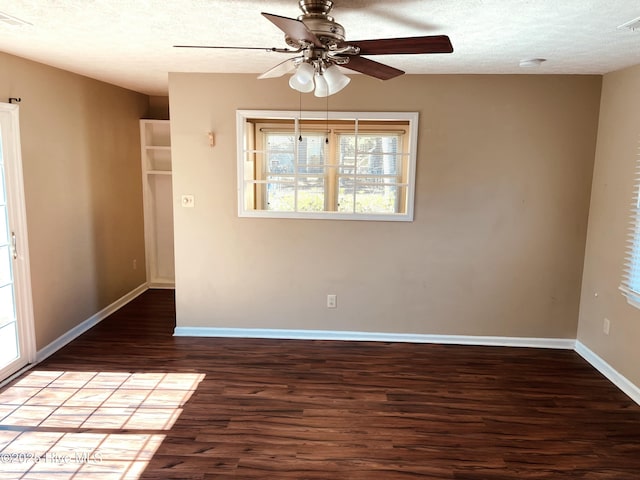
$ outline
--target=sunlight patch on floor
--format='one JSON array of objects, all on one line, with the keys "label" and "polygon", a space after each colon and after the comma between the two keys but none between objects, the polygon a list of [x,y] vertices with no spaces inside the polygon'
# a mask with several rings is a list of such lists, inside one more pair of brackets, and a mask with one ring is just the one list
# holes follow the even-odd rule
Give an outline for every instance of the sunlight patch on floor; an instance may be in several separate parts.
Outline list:
[{"label": "sunlight patch on floor", "polygon": [[183,407],[205,376],[201,374],[33,371],[0,394],[0,479],[44,479],[137,480],[166,436],[162,433],[172,427],[180,415]]}]

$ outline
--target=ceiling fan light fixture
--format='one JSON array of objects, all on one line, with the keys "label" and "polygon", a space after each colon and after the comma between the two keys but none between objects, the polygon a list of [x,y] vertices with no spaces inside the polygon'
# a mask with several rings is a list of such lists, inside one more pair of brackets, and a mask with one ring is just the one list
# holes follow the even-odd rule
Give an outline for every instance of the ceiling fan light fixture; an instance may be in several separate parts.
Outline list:
[{"label": "ceiling fan light fixture", "polygon": [[323,77],[327,84],[328,88],[328,95],[332,95],[339,92],[349,84],[351,80],[348,76],[344,75],[336,65],[332,65],[324,71]]},{"label": "ceiling fan light fixture", "polygon": [[327,81],[324,77],[324,75],[322,75],[318,72],[315,76],[315,88],[314,95],[317,97],[326,97],[330,95],[329,88]]},{"label": "ceiling fan light fixture", "polygon": [[290,87],[302,93],[308,93],[314,90],[314,77],[315,69],[310,63],[303,62],[297,67],[296,71],[289,81]]},{"label": "ceiling fan light fixture", "polygon": [[289,81],[290,87],[302,93],[309,93],[314,90],[315,86],[313,79],[305,83],[299,83],[296,79],[294,74]]}]

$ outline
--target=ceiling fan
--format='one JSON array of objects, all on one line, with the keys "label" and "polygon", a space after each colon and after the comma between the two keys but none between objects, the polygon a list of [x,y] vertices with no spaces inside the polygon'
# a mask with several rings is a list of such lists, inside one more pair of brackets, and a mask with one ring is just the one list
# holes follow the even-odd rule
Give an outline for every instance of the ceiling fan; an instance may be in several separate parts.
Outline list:
[{"label": "ceiling fan", "polygon": [[287,45],[292,48],[228,47],[193,45],[174,45],[180,48],[217,48],[263,50],[274,52],[299,54],[280,63],[259,76],[259,79],[279,77],[295,71],[289,82],[292,88],[303,93],[314,91],[316,96],[325,97],[341,91],[351,80],[339,70],[339,66],[383,80],[387,80],[402,75],[404,71],[364,57],[371,55],[414,54],[453,53],[453,48],[448,36],[443,35],[346,41],[344,28],[329,15],[334,3],[330,0],[299,0],[298,4],[303,13],[296,19],[289,18],[263,12],[262,15],[284,32]]}]

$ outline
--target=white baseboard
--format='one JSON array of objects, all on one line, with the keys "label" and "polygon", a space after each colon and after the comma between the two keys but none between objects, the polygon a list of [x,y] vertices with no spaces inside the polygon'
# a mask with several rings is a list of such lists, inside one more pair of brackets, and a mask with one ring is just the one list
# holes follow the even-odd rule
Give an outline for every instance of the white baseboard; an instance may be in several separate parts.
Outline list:
[{"label": "white baseboard", "polygon": [[144,283],[117,300],[67,332],[52,342],[42,349],[37,351],[36,356],[36,364],[42,361],[91,328],[125,305],[130,302],[143,293],[148,289],[148,284]]},{"label": "white baseboard", "polygon": [[160,282],[156,283],[152,282],[148,284],[148,288],[151,289],[168,289],[175,290],[175,284],[173,283],[166,283]]},{"label": "white baseboard", "polygon": [[196,327],[176,327],[173,336],[213,337],[289,339],[314,340],[331,340],[428,343],[468,345],[521,347],[567,349],[571,350],[575,348],[575,339],[484,336],[443,335],[363,332],[341,331],[307,330],[262,329],[224,328]]},{"label": "white baseboard", "polygon": [[640,406],[640,388],[634,384],[616,370],[603,359],[578,340],[576,342],[575,351],[628,396],[636,403]]}]

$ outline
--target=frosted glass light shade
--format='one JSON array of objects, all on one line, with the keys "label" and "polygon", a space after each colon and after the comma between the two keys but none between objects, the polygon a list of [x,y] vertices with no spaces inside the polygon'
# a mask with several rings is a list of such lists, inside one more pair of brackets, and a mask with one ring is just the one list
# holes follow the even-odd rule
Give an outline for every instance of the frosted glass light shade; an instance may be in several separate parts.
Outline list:
[{"label": "frosted glass light shade", "polygon": [[328,94],[331,95],[336,93],[340,91],[348,85],[351,80],[350,78],[342,73],[336,65],[333,65],[324,71],[324,78],[328,86]]},{"label": "frosted glass light shade", "polygon": [[290,87],[294,89],[303,93],[307,93],[313,91],[314,87],[314,81],[313,81],[315,70],[311,64],[307,63],[301,63],[298,67],[295,74],[290,78],[289,83]]},{"label": "frosted glass light shade", "polygon": [[315,90],[314,95],[317,97],[326,97],[330,95],[329,90],[328,84],[323,75],[316,73],[315,76]]}]

